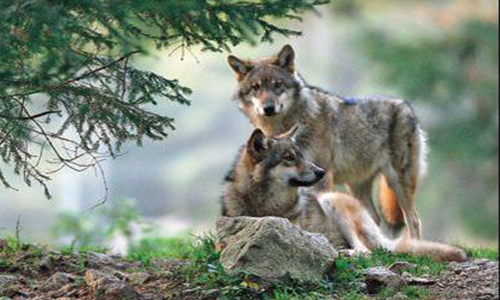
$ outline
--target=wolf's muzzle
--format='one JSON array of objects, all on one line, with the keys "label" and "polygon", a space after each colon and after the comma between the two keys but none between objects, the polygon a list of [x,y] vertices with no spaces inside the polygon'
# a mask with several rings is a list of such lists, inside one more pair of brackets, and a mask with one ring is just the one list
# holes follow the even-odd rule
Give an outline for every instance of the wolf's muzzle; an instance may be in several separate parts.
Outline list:
[{"label": "wolf's muzzle", "polygon": [[268,116],[272,116],[276,114],[276,108],[274,104],[270,104],[265,106],[264,105],[263,110],[265,115]]}]

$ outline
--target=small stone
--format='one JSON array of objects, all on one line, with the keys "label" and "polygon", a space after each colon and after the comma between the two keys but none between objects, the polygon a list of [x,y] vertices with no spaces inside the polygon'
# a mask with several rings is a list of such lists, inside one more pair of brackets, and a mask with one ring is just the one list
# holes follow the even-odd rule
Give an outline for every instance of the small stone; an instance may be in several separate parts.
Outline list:
[{"label": "small stone", "polygon": [[74,289],[76,287],[72,284],[68,284],[64,286],[60,289],[60,290],[67,293]]},{"label": "small stone", "polygon": [[380,292],[382,288],[386,287],[391,288],[394,290],[399,291],[402,287],[406,286],[405,280],[399,275],[391,271],[386,268],[380,267],[374,267],[366,270],[366,278],[365,282],[367,286],[368,293],[372,294],[376,294]]},{"label": "small stone", "polygon": [[75,276],[65,273],[61,272],[57,272],[46,281],[44,282],[40,288],[40,291],[44,291],[42,292],[57,290],[61,289],[62,287],[75,280]]},{"label": "small stone", "polygon": [[402,293],[397,293],[397,294],[389,298],[388,300],[406,300],[410,298],[406,295],[407,294]]},{"label": "small stone", "polygon": [[19,290],[19,286],[15,284],[19,281],[19,278],[15,276],[11,275],[0,275],[0,295],[5,296],[14,296],[17,292]]},{"label": "small stone", "polygon": [[0,290],[16,282],[19,279],[15,276],[11,275],[0,275]]},{"label": "small stone", "polygon": [[111,256],[106,254],[93,252],[89,252],[87,253],[88,263],[91,268],[101,268],[104,266],[108,265],[112,265],[116,262],[115,261]]},{"label": "small stone", "polygon": [[491,263],[491,260],[487,259],[478,259],[473,262],[476,263],[478,265],[487,265]]},{"label": "small stone", "polygon": [[127,280],[133,285],[141,285],[147,282],[151,277],[151,275],[147,273],[140,272],[138,273],[133,273],[126,275]]},{"label": "small stone", "polygon": [[55,269],[54,268],[54,258],[51,256],[47,256],[41,260],[38,264],[38,268],[43,271],[47,271]]},{"label": "small stone", "polygon": [[432,279],[417,277],[407,272],[404,272],[402,275],[403,279],[405,280],[407,284],[412,285],[418,285],[425,286],[432,285],[436,284],[436,280]]},{"label": "small stone", "polygon": [[498,293],[498,291],[492,288],[485,288],[479,291],[480,296],[481,295],[497,295]]},{"label": "small stone", "polygon": [[417,267],[417,265],[402,261],[400,261],[393,264],[389,267],[389,270],[393,272],[398,274],[402,274],[403,272],[408,271],[415,270]]},{"label": "small stone", "polygon": [[91,269],[86,272],[85,276],[85,280],[87,284],[92,290],[95,296],[95,300],[114,300],[118,299],[123,300],[136,300],[141,299],[137,293],[131,286],[120,280],[116,277],[96,270]]}]

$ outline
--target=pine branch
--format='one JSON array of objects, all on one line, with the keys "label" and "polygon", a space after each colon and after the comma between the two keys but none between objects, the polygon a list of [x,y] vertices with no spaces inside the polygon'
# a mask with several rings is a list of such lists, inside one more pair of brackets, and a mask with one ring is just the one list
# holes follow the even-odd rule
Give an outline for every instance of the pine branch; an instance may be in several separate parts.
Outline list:
[{"label": "pine branch", "polygon": [[[299,19],[301,14],[327,2],[322,0],[266,0],[244,1],[218,0],[180,0],[158,1],[126,0],[62,1],[55,5],[46,1],[6,0],[0,2],[0,118],[0,158],[5,164],[0,166],[0,184],[8,188],[13,188],[3,173],[7,165],[13,167],[15,173],[21,176],[28,186],[33,180],[43,186],[46,196],[51,197],[46,183],[52,174],[67,167],[79,173],[93,167],[101,173],[106,191],[105,177],[100,164],[103,159],[120,156],[122,144],[133,142],[141,146],[145,139],[164,140],[174,128],[174,120],[151,109],[153,105],[176,103],[189,106],[190,89],[182,85],[176,80],[134,68],[131,60],[137,54],[148,54],[144,46],[153,43],[158,49],[175,50],[191,53],[190,47],[197,45],[206,51],[223,51],[243,42],[254,43],[259,40],[272,41],[274,35],[296,35],[301,33],[275,24],[275,19]],[[61,125],[54,131],[50,126],[54,119]],[[70,130],[77,133],[77,139],[66,133]],[[47,171],[41,168],[42,164],[53,166]],[[38,113],[32,113],[35,100]]]}]

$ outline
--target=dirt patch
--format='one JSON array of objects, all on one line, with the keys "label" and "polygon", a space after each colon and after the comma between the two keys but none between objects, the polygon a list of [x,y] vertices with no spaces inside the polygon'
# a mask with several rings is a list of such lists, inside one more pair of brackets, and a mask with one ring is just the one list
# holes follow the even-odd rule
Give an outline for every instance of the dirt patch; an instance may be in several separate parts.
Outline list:
[{"label": "dirt patch", "polygon": [[492,261],[484,259],[481,259],[459,264],[455,263],[450,264],[450,270],[443,273],[437,282],[432,288],[432,294],[435,295],[432,299],[447,300],[488,300],[499,299],[499,276],[498,261]]},{"label": "dirt patch", "polygon": [[[88,252],[84,253],[63,253],[56,251],[43,250],[33,247],[28,247],[14,253],[0,252],[0,300],[20,300],[24,299],[37,300],[53,299],[64,300],[76,299],[83,300],[119,300],[164,300],[181,299],[192,300],[199,299],[194,292],[189,292],[187,283],[180,274],[182,268],[187,262],[171,260],[155,262],[150,266],[145,266],[138,262],[131,262],[121,257],[105,254]],[[98,278],[93,278],[93,274],[100,274]]]}]

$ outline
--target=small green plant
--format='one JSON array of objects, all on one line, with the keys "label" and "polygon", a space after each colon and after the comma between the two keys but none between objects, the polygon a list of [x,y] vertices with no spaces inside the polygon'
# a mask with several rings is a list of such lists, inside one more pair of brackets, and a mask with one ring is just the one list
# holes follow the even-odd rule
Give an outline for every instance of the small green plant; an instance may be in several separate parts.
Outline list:
[{"label": "small green plant", "polygon": [[121,235],[125,238],[127,245],[127,250],[133,247],[135,236],[134,227],[135,225],[140,233],[148,234],[153,231],[153,226],[143,221],[139,216],[135,201],[128,199],[120,201],[120,203],[110,208],[105,207],[99,208],[95,211],[82,214],[75,212],[64,212],[59,214],[58,219],[52,231],[55,237],[61,240],[71,240],[70,244],[64,246],[65,250],[70,251],[78,250],[83,251],[92,251],[88,249],[98,250],[98,253],[107,248],[105,246],[117,235]]},{"label": "small green plant", "polygon": [[91,246],[105,243],[106,237],[102,222],[97,216],[90,214],[81,214],[74,212],[63,212],[58,215],[57,220],[52,230],[53,235],[60,240],[69,240],[70,244],[64,247],[66,250],[73,251],[80,247],[89,247]]}]

